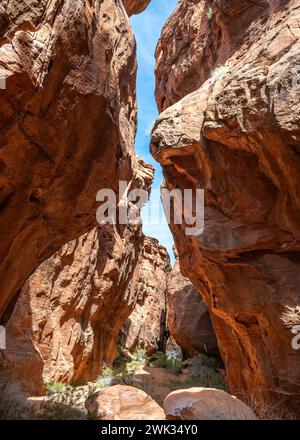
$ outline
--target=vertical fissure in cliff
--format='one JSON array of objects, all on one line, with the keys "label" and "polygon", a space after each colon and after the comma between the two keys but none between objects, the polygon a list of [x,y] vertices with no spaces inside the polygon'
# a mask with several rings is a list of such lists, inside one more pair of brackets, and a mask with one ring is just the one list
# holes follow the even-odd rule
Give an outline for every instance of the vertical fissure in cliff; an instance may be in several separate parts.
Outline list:
[{"label": "vertical fissure in cliff", "polygon": [[163,178],[161,166],[152,157],[149,150],[151,131],[158,114],[157,104],[155,98],[155,52],[157,43],[160,37],[161,31],[167,20],[177,5],[178,0],[152,0],[148,5],[146,10],[137,16],[132,16],[130,20],[137,43],[137,56],[138,62],[137,85],[138,115],[138,128],[136,138],[136,154],[155,167],[155,177],[151,188],[150,203],[149,210],[145,209],[142,214],[143,218],[143,230],[146,235],[157,238],[162,245],[166,247],[170,256],[172,263],[174,262],[173,249],[173,238],[164,215],[160,199],[160,186],[163,182]]}]

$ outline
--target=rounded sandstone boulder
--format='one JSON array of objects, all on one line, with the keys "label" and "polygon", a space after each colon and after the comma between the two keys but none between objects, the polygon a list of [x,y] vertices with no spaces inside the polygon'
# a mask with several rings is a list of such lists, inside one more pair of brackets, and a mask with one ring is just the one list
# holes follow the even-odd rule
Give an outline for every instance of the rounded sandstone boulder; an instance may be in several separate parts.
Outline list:
[{"label": "rounded sandstone boulder", "polygon": [[166,398],[163,405],[167,420],[175,419],[184,420],[253,420],[257,419],[255,413],[244,403],[235,397],[221,390],[210,388],[189,388],[191,389],[180,390],[170,393]]},{"label": "rounded sandstone boulder", "polygon": [[94,394],[88,398],[85,405],[88,412],[88,419],[105,420],[165,420],[165,416],[161,407],[147,394],[141,390],[130,386],[118,385],[104,388]]}]

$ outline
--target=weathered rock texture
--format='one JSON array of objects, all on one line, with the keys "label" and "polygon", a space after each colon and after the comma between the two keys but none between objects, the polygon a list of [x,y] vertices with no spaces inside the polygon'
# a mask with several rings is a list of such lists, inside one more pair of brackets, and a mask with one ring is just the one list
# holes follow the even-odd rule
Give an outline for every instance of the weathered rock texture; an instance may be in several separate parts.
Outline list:
[{"label": "weathered rock texture", "polygon": [[145,10],[147,6],[150,2],[150,0],[123,0],[123,3],[129,15],[137,14]]},{"label": "weathered rock texture", "polygon": [[208,308],[201,295],[198,289],[193,285],[189,279],[184,277],[181,273],[178,260],[177,259],[168,280],[167,298],[168,308],[168,330],[170,334],[180,346],[183,350],[186,357],[192,357],[200,352],[213,356],[219,357],[219,351],[215,334],[210,318]]},{"label": "weathered rock texture", "polygon": [[174,391],[167,396],[164,402],[163,406],[167,419],[192,420],[256,420],[257,418],[254,412],[240,400],[221,390],[205,388],[190,388],[190,389]]},{"label": "weathered rock texture", "polygon": [[231,392],[245,398],[251,396],[263,405],[275,404],[291,415],[300,416],[300,350],[292,349],[292,327],[300,322],[300,253],[300,188],[299,73],[300,57],[299,30],[300,0],[247,1],[233,0],[186,0],[179,3],[173,15],[164,28],[157,49],[157,99],[160,110],[166,109],[157,120],[152,137],[152,154],[163,166],[167,188],[205,188],[205,232],[198,237],[185,235],[185,225],[171,225],[180,259],[181,271],[198,287],[208,304],[227,372]]},{"label": "weathered rock texture", "polygon": [[[122,226],[106,225],[93,229],[79,238],[68,243],[40,266],[25,284],[6,327],[7,335],[7,347],[5,353],[5,369],[9,377],[16,379],[22,384],[24,390],[34,395],[43,394],[45,383],[59,382],[72,383],[96,379],[104,365],[111,366],[116,356],[118,337],[122,325],[134,308],[140,290],[128,287],[140,266],[144,264],[144,250],[150,244],[143,236],[140,225],[128,225]],[[137,160],[131,188],[149,189],[153,176],[153,167]]]},{"label": "weathered rock texture", "polygon": [[141,390],[130,386],[116,385],[111,387],[107,387],[97,392],[87,399],[86,403],[89,419],[100,420],[165,420],[165,415],[163,409],[147,394]]},{"label": "weathered rock texture", "polygon": [[[0,90],[0,202],[1,206],[0,219],[1,240],[0,249],[0,281],[1,285],[0,308],[0,318],[5,322],[24,283],[37,267],[64,244],[79,237],[95,226],[96,192],[103,187],[117,189],[118,180],[130,180],[132,176],[131,158],[133,154],[136,119],[135,81],[136,77],[136,47],[127,14],[120,0],[60,0],[56,1],[40,0],[28,0],[24,2],[14,0],[0,4],[0,76],[6,79],[6,90]],[[127,2],[128,8],[132,9],[135,2]]]},{"label": "weathered rock texture", "polygon": [[145,237],[143,247],[143,255],[132,280],[129,289],[132,297],[137,298],[133,312],[125,323],[122,329],[122,345],[132,351],[138,346],[144,348],[149,355],[158,350],[163,351],[165,346],[166,331],[167,300],[166,302],[168,274],[169,276],[170,264],[169,256],[165,248],[159,244],[155,238]]}]

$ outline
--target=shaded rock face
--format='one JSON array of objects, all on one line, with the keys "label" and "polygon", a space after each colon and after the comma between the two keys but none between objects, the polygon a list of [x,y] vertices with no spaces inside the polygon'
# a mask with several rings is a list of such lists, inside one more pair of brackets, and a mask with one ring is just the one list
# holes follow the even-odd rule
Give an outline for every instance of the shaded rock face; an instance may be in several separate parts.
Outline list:
[{"label": "shaded rock face", "polygon": [[[300,248],[299,185],[300,168],[299,95],[300,35],[299,26],[300,2],[296,0],[284,1],[190,1],[180,2],[172,17],[166,24],[157,48],[157,97],[159,108],[164,111],[157,119],[152,138],[152,154],[162,164],[167,188],[203,188],[205,192],[205,232],[199,236],[186,236],[184,225],[171,225],[183,272],[199,289],[208,305],[226,368],[231,392],[244,399],[250,395],[262,405],[276,403],[286,414],[300,416],[300,372],[299,367],[300,351],[292,348],[293,326],[299,323]],[[186,35],[184,42],[177,35]]]},{"label": "shaded rock face", "polygon": [[181,273],[178,260],[177,259],[169,277],[167,293],[168,313],[167,325],[170,334],[180,346],[183,350],[185,356],[190,358],[201,352],[212,356],[219,357],[219,350],[214,330],[210,318],[208,308],[199,291],[191,282],[188,278],[183,277]]},{"label": "shaded rock face", "polygon": [[[26,392],[35,395],[43,394],[45,383],[59,382],[72,383],[96,379],[104,365],[111,366],[116,356],[118,337],[122,325],[134,308],[139,291],[128,287],[144,255],[144,239],[140,225],[129,225],[123,226],[106,225],[93,229],[79,238],[68,243],[42,264],[26,282],[6,327],[7,335],[7,347],[4,353],[5,359],[5,369],[9,377],[19,380]],[[136,164],[132,187],[149,189],[153,176],[153,168],[139,160]]]},{"label": "shaded rock face", "polygon": [[177,419],[182,420],[256,420],[257,418],[254,412],[240,400],[221,390],[209,388],[192,388],[185,390],[180,390],[170,393],[166,398],[163,405],[167,420]]},{"label": "shaded rock face", "polygon": [[159,244],[157,240],[146,236],[143,243],[143,254],[132,279],[129,288],[132,297],[136,298],[136,303],[133,312],[123,326],[121,334],[122,345],[132,352],[138,345],[146,350],[149,355],[158,350],[164,350],[165,344],[165,337],[167,306],[166,296],[168,276],[170,269],[170,263],[169,256],[165,248]]},{"label": "shaded rock face", "polygon": [[86,404],[86,408],[88,412],[88,418],[96,420],[165,420],[165,415],[163,409],[147,394],[141,390],[130,386],[116,385],[111,387],[107,387],[97,392],[87,399]]},{"label": "shaded rock face", "polygon": [[129,15],[137,14],[145,10],[147,6],[150,2],[150,0],[123,0],[123,3]]},{"label": "shaded rock face", "polygon": [[77,238],[95,226],[96,194],[100,188],[117,188],[118,180],[130,180],[132,176],[131,158],[133,154],[136,125],[136,105],[135,90],[136,68],[136,47],[127,14],[121,2],[117,0],[59,0],[54,2],[31,0],[24,2],[14,0],[0,4],[0,77],[6,79],[6,90],[0,90],[0,207],[0,228],[2,232],[0,248],[0,278],[1,282],[0,313],[3,322],[7,321],[14,302],[24,283],[37,267],[65,243]]}]

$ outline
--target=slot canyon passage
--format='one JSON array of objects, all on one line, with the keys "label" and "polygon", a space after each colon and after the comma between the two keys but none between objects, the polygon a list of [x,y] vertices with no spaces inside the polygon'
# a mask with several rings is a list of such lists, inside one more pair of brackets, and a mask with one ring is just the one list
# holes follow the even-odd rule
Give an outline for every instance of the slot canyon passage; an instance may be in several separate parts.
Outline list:
[{"label": "slot canyon passage", "polygon": [[[0,1],[0,345],[0,419],[204,420],[300,419],[300,299],[300,0],[25,0]],[[143,190],[149,200],[162,183],[164,190],[204,190],[204,229],[200,234],[188,235],[189,225],[171,215],[169,229],[134,222],[98,224],[98,191],[106,189],[118,194],[120,181],[127,182],[126,193]],[[134,201],[120,196],[116,212],[134,205]],[[135,207],[136,214],[143,216],[142,207]],[[148,125],[155,119],[151,135]],[[159,116],[154,108],[154,92]]]}]

